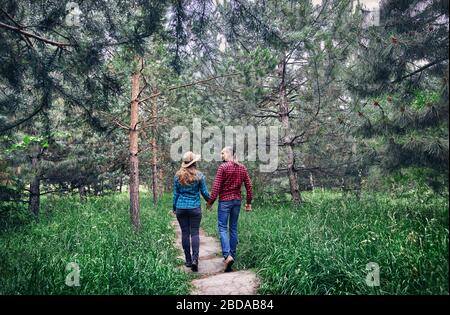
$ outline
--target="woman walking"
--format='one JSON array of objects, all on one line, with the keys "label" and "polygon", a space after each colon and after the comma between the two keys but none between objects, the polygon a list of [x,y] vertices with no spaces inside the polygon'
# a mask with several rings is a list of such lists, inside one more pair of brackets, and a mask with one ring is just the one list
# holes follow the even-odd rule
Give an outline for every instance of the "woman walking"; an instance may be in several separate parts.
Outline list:
[{"label": "woman walking", "polygon": [[[198,271],[199,245],[199,231],[202,214],[200,206],[200,192],[207,202],[210,196],[206,185],[205,176],[197,170],[196,162],[200,160],[200,156],[190,151],[183,154],[183,161],[181,167],[177,172],[174,178],[173,199],[173,210],[176,214],[182,233],[182,245],[185,256],[185,265],[191,268],[194,272]],[[191,250],[191,243],[192,245],[192,253]]]}]

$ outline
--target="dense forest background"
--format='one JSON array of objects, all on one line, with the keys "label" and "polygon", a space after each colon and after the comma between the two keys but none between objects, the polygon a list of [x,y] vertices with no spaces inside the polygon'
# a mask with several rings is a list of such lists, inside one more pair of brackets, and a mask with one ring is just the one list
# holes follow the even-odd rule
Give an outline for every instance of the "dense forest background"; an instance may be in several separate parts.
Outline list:
[{"label": "dense forest background", "polygon": [[[448,178],[449,166],[448,1],[380,0],[377,24],[370,21],[374,13],[364,9],[363,2],[349,0],[297,1],[202,0],[134,1],[22,1],[0,0],[0,236],[10,241],[2,242],[0,262],[4,292],[59,292],[42,290],[42,283],[14,280],[14,261],[24,250],[18,237],[30,227],[45,234],[52,229],[44,225],[64,219],[65,209],[83,207],[95,217],[99,208],[125,208],[120,217],[131,221],[132,232],[122,229],[136,242],[153,226],[154,231],[166,231],[157,223],[165,221],[155,215],[169,210],[173,176],[180,164],[170,156],[172,126],[187,126],[191,131],[194,118],[201,119],[202,127],[249,126],[279,126],[279,164],[274,172],[260,172],[260,162],[246,162],[246,151],[239,156],[251,173],[256,206],[276,209],[280,216],[328,213],[314,202],[321,199],[320,206],[333,207],[347,201],[361,220],[383,220],[385,215],[407,220],[405,238],[418,240],[428,248],[410,247],[411,259],[402,266],[407,269],[419,268],[425,278],[410,286],[394,276],[388,293],[448,293]],[[365,292],[347,288],[345,281],[337,290],[299,289],[299,282],[266,287],[266,293],[324,293]],[[199,167],[211,185],[219,162],[200,162]],[[377,215],[375,197],[390,203]],[[40,250],[34,253],[45,260],[53,255]],[[298,221],[300,231],[310,221],[309,217]],[[354,220],[341,213],[334,218],[339,221]],[[383,248],[392,253],[400,251],[384,242]],[[433,261],[418,268],[412,261]],[[426,233],[436,233],[436,241],[430,241]],[[386,225],[379,227],[380,234],[388,234]],[[282,279],[276,272],[266,279]],[[135,287],[126,292],[146,292]],[[415,270],[405,278],[414,279]],[[90,288],[83,293],[98,292]],[[106,292],[124,293],[119,289]]]}]

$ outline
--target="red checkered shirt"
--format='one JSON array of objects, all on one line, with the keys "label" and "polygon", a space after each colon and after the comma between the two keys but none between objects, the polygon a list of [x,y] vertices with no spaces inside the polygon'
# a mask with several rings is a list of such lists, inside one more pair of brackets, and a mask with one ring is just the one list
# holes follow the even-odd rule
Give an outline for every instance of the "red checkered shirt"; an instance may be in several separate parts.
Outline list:
[{"label": "red checkered shirt", "polygon": [[219,200],[222,201],[241,199],[241,191],[242,183],[244,183],[246,190],[246,198],[247,204],[251,204],[252,198],[252,186],[248,172],[245,166],[239,163],[229,161],[221,164],[217,171],[212,190],[208,204],[212,205],[219,194]]}]

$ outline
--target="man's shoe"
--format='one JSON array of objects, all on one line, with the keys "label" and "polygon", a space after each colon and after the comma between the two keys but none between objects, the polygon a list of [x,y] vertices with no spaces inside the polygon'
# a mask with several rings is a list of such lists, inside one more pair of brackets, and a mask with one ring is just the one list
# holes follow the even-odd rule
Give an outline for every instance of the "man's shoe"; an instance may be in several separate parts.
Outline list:
[{"label": "man's shoe", "polygon": [[231,265],[233,264],[229,264],[225,269],[224,272],[232,272],[233,270]]},{"label": "man's shoe", "polygon": [[192,262],[191,269],[193,272],[197,272],[198,270],[198,261],[195,260]]},{"label": "man's shoe", "polygon": [[189,268],[192,266],[192,262],[188,261],[190,262],[185,262],[185,266]]},{"label": "man's shoe", "polygon": [[231,271],[232,270],[231,267],[233,265],[234,261],[233,257],[230,255],[228,255],[226,259],[224,261],[225,267],[224,271],[227,272]]}]

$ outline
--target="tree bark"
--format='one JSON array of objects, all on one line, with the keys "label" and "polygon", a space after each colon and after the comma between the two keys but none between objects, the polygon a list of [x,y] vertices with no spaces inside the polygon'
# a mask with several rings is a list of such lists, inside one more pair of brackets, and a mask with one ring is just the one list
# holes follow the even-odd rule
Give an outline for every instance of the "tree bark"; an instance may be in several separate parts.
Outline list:
[{"label": "tree bark", "polygon": [[140,221],[139,212],[140,208],[139,199],[139,171],[138,148],[138,126],[139,110],[138,105],[139,85],[140,75],[138,71],[132,75],[131,82],[132,86],[131,105],[131,117],[129,139],[129,148],[130,158],[129,162],[130,172],[129,188],[130,200],[130,214],[132,223],[137,230],[140,226]]},{"label": "tree bark", "polygon": [[286,84],[285,80],[286,68],[286,62],[284,58],[279,64],[278,67],[278,74],[281,80],[279,90],[279,114],[282,125],[283,135],[282,141],[287,150],[287,167],[290,189],[292,200],[295,205],[299,205],[301,201],[298,182],[298,177],[296,171],[294,167],[295,163],[295,158],[293,144],[292,142],[293,136],[292,136],[289,124],[289,106],[286,93]]},{"label": "tree bark", "polygon": [[164,193],[163,176],[163,171],[161,167],[160,167],[158,171],[158,193],[161,198]]},{"label": "tree bark", "polygon": [[152,150],[152,187],[153,201],[154,205],[156,205],[158,200],[157,183],[158,170],[157,167],[157,155],[158,153],[156,140],[157,124],[157,104],[156,99],[151,100],[152,107],[151,105],[152,121],[152,138],[151,142]]},{"label": "tree bark", "polygon": [[157,165],[155,160],[156,160],[155,156],[153,156],[152,159],[152,190],[153,202],[155,206],[157,203],[158,198],[157,189]]},{"label": "tree bark", "polygon": [[310,171],[310,179],[309,177],[310,181],[311,189],[314,193],[315,188],[313,175]]},{"label": "tree bark", "polygon": [[32,166],[32,171],[33,177],[30,184],[29,207],[29,209],[37,219],[39,215],[40,201],[40,188],[39,165],[39,158],[41,149],[39,144],[34,144],[33,152],[31,160]]}]

